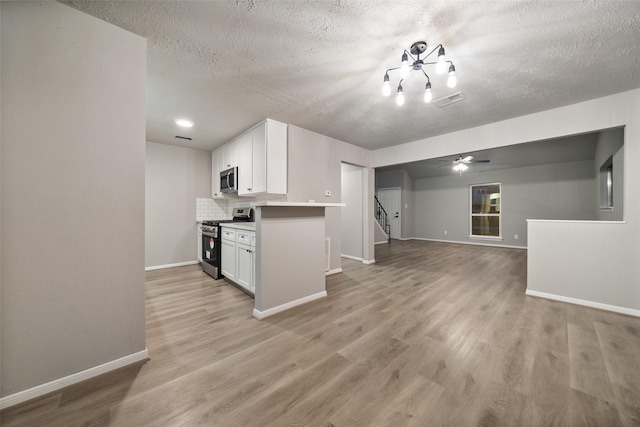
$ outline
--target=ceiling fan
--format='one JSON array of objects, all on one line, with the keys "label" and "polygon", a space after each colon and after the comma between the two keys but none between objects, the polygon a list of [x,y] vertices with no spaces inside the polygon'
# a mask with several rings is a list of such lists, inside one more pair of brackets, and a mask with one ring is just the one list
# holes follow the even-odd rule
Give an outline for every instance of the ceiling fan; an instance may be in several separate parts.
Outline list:
[{"label": "ceiling fan", "polygon": [[491,160],[474,160],[474,157],[470,155],[464,157],[460,155],[452,161],[453,165],[453,170],[459,172],[461,176],[461,173],[468,169],[468,164],[473,163],[489,163]]}]

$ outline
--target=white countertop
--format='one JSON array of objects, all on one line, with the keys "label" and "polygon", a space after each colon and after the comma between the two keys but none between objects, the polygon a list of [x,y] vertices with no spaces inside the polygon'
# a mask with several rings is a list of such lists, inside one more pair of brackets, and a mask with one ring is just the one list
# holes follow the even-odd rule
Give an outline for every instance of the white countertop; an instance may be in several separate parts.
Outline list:
[{"label": "white countertop", "polygon": [[230,223],[223,223],[219,225],[222,227],[245,230],[250,231],[255,231],[255,222],[234,222]]},{"label": "white countertop", "polygon": [[251,204],[252,207],[342,207],[346,205],[343,203],[328,203],[306,202],[292,202],[270,201],[258,201]]}]

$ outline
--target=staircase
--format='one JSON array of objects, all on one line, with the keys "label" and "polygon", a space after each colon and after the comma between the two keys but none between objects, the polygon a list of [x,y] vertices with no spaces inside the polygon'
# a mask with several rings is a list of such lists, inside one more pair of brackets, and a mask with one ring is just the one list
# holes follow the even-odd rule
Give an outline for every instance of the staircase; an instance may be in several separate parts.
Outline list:
[{"label": "staircase", "polygon": [[377,197],[374,194],[375,204],[375,216],[376,220],[386,235],[387,237],[387,241],[390,242],[390,225],[389,218],[387,213],[380,203]]}]

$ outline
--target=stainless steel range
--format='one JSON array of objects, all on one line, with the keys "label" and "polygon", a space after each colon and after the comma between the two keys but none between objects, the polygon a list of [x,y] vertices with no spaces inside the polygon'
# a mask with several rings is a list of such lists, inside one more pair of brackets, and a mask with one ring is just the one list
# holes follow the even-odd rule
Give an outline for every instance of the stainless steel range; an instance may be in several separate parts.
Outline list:
[{"label": "stainless steel range", "polygon": [[202,263],[203,271],[215,279],[220,279],[224,277],[221,272],[221,235],[220,224],[234,222],[250,222],[254,221],[254,210],[251,208],[233,208],[233,219],[229,220],[219,220],[203,221],[201,226],[202,234]]}]

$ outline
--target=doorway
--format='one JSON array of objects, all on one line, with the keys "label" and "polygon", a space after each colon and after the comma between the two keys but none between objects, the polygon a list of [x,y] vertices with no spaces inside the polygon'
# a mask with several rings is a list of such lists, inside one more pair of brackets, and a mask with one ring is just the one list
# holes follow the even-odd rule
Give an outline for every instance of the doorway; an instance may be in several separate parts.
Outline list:
[{"label": "doorway", "polygon": [[377,197],[381,205],[386,212],[389,219],[390,227],[390,238],[395,239],[400,239],[401,235],[401,217],[400,213],[401,209],[401,188],[397,187],[393,188],[382,188],[377,190]]},{"label": "doorway", "polygon": [[341,201],[346,204],[341,209],[341,256],[359,261],[363,261],[364,257],[364,213],[366,204],[364,197],[365,193],[363,189],[366,177],[365,168],[358,166],[345,163],[341,164]]}]

